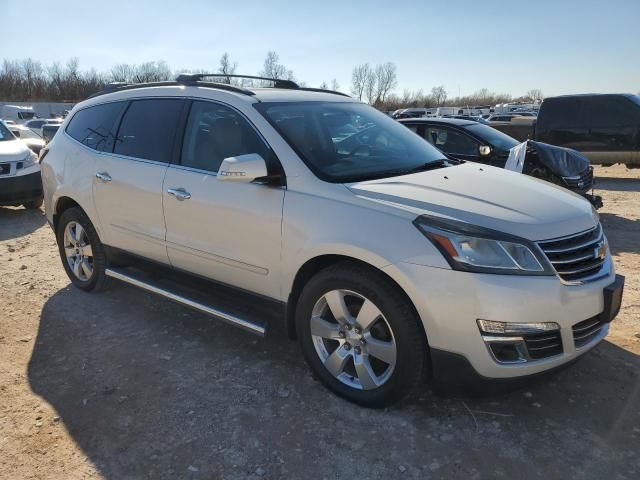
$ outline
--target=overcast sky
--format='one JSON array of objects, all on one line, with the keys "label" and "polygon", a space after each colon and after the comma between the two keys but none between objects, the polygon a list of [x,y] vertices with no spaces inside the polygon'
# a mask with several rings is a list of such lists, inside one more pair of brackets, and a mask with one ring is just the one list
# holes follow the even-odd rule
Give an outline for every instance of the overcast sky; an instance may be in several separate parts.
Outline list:
[{"label": "overcast sky", "polygon": [[30,57],[48,63],[79,57],[81,67],[108,70],[112,64],[165,60],[174,70],[199,68],[216,71],[220,55],[226,50],[239,65],[238,73],[257,74],[268,50],[275,50],[295,76],[312,87],[336,77],[343,91],[349,90],[352,67],[361,63],[395,62],[398,69],[398,93],[407,88],[428,90],[443,83],[451,96],[470,93],[481,88],[518,95],[532,88],[541,88],[546,95],[583,92],[640,92],[640,0],[573,1],[443,0],[296,1],[114,0],[0,0],[0,59],[19,59]]}]

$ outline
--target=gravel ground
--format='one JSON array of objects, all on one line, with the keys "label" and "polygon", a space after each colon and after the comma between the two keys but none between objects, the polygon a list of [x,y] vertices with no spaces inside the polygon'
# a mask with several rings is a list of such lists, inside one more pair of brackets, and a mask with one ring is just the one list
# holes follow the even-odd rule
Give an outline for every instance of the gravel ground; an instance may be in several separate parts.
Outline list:
[{"label": "gravel ground", "polygon": [[116,480],[140,478],[230,479],[259,478],[545,478],[640,479],[640,171],[618,166],[596,169],[605,206],[600,212],[619,272],[627,276],[624,304],[608,338],[578,363],[545,380],[508,394],[481,398],[435,395],[427,386],[415,396],[388,410],[367,410],[338,399],[313,380],[295,343],[281,337],[261,339],[120,283],[104,294],[87,294],[70,287],[57,256],[54,238],[41,213],[15,208],[0,209],[0,478],[100,478]]}]

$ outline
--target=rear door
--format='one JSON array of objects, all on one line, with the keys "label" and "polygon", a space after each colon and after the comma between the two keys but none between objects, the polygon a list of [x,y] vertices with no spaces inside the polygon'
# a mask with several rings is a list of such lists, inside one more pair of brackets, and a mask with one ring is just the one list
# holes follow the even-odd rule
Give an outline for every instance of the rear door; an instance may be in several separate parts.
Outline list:
[{"label": "rear door", "polygon": [[593,163],[622,163],[629,164],[635,162],[638,154],[640,115],[640,107],[623,95],[598,95],[588,98],[587,102],[589,122],[589,141],[588,156]]},{"label": "rear door", "polygon": [[561,97],[547,99],[543,102],[540,113],[536,123],[536,140],[554,145],[570,148],[585,152],[590,150],[588,111],[585,101],[586,97],[579,96]]},{"label": "rear door", "polygon": [[185,103],[183,99],[157,98],[146,98],[128,102],[126,106],[116,134],[112,153],[106,152],[99,156],[96,162],[96,177],[94,181],[94,199],[107,244],[153,260],[168,263],[165,242],[165,227],[162,204],[162,186],[167,167],[173,155],[174,139]]},{"label": "rear door", "polygon": [[211,101],[193,100],[185,129],[179,164],[169,166],[163,188],[167,249],[171,264],[178,268],[273,298],[280,297],[281,245],[281,229],[284,188],[250,183],[217,181],[217,173],[223,158],[258,152],[268,162],[270,172],[279,167],[279,163],[265,141],[243,115],[227,105]]}]

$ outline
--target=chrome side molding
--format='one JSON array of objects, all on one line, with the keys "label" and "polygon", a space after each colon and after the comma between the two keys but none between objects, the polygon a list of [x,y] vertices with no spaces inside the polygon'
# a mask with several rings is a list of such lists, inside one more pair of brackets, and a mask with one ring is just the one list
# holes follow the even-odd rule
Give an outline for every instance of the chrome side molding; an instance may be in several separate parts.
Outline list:
[{"label": "chrome side molding", "polygon": [[108,268],[105,272],[107,276],[124,282],[133,285],[149,292],[157,294],[177,303],[184,305],[221,320],[229,324],[233,325],[260,336],[265,336],[266,330],[264,326],[241,318],[208,305],[188,298],[134,277],[116,269]]}]

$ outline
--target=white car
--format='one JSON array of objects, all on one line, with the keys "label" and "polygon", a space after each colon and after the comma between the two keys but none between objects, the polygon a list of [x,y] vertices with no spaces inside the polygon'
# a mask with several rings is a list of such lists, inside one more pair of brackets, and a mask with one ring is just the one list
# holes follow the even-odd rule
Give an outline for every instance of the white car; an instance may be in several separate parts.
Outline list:
[{"label": "white car", "polygon": [[277,320],[299,341],[306,361],[320,380],[339,395],[364,406],[385,406],[399,399],[428,376],[441,383],[525,377],[558,367],[587,352],[604,338],[620,306],[624,277],[617,276],[597,213],[586,200],[554,185],[498,168],[444,159],[441,152],[400,124],[371,107],[339,94],[297,87],[293,82],[276,80],[274,88],[249,89],[204,81],[205,75],[183,75],[175,82],[117,87],[78,104],[43,153],[42,168],[47,219],[55,231],[64,268],[74,285],[86,291],[102,289],[108,277],[122,280],[261,335]]},{"label": "white car", "polygon": [[0,121],[0,206],[8,206],[23,205],[28,208],[39,208],[42,204],[42,186],[39,165],[35,154],[22,142],[14,136],[4,123]]}]

